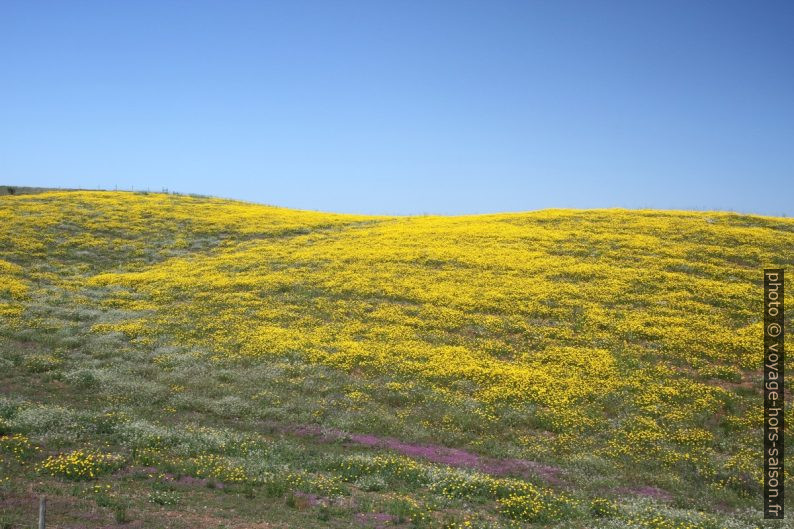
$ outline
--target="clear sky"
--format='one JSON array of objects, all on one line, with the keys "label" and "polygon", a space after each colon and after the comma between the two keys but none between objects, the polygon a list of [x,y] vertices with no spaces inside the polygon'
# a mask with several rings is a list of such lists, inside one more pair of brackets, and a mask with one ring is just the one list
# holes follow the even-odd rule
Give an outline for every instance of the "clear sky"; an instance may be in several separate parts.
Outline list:
[{"label": "clear sky", "polygon": [[70,187],[171,190],[215,195],[298,208],[367,213],[467,213],[532,210],[553,207],[636,207],[732,210],[791,216],[794,204],[794,1],[675,1],[359,1],[66,1],[0,0],[0,184]]}]

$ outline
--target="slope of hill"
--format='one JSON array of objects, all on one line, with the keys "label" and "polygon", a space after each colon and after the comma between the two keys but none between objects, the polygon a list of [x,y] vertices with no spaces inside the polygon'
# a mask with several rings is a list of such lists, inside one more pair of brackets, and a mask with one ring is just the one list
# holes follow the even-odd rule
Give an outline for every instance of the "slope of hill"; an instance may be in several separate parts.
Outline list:
[{"label": "slope of hill", "polygon": [[324,214],[182,195],[108,192],[54,192],[0,197],[0,502],[6,526],[32,525],[35,495],[48,494],[52,521],[58,527],[99,527],[111,524],[152,527],[386,527],[467,527],[710,528],[759,526],[761,462],[762,269],[794,264],[794,220],[711,212],[600,210],[564,210],[458,217],[382,217]]}]

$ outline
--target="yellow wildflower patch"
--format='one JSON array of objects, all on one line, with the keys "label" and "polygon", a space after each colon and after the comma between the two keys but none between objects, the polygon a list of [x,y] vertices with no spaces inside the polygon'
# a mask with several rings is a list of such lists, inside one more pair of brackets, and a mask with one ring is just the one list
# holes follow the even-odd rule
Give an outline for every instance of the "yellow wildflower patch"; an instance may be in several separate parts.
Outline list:
[{"label": "yellow wildflower patch", "polygon": [[[518,444],[539,451],[546,446],[592,452],[618,461],[638,459],[665,467],[707,458],[738,483],[751,473],[751,461],[736,451],[760,424],[750,419],[732,388],[751,379],[761,363],[761,269],[789,265],[794,251],[794,220],[713,212],[601,210],[585,211],[558,210],[458,217],[373,217],[298,211],[217,199],[156,194],[74,192],[0,197],[0,318],[18,317],[37,288],[71,293],[86,306],[105,311],[91,329],[98,334],[119,333],[148,349],[177,348],[223,361],[269,362],[290,357],[364,377],[391,377],[384,390],[397,401],[415,388],[429,388],[450,409],[473,399],[471,418],[487,424],[499,422],[507,410],[520,410],[534,430],[521,430]],[[518,495],[502,506],[521,519],[532,519],[539,507],[534,497]],[[346,393],[347,401],[364,408],[382,389],[361,387]],[[721,427],[737,432],[728,448],[714,441]],[[452,414],[441,414],[432,426],[454,431]],[[172,357],[159,352],[152,355],[154,365],[170,370]],[[27,269],[15,264],[34,260]]]}]

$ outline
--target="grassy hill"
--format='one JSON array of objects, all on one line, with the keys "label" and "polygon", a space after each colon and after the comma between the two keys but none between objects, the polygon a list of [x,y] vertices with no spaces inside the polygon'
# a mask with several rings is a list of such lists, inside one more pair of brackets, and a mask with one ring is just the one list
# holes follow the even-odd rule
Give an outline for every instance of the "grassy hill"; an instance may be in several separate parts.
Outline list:
[{"label": "grassy hill", "polygon": [[0,195],[0,525],[31,527],[38,494],[50,497],[50,521],[57,527],[415,527],[748,528],[761,526],[761,464],[762,268],[794,265],[794,220],[713,212],[601,210],[563,210],[457,217],[380,217],[327,214],[167,193],[75,192]]}]

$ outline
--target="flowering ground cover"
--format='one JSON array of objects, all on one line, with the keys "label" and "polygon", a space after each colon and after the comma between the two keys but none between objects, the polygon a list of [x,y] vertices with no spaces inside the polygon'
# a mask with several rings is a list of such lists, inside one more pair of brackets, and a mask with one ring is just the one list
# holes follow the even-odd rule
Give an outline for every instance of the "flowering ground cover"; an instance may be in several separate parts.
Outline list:
[{"label": "flowering ground cover", "polygon": [[0,196],[0,521],[10,527],[32,525],[37,493],[53,497],[53,521],[60,527],[103,527],[111,524],[147,527],[427,527],[738,528],[790,526],[760,521],[761,459],[762,269],[794,264],[794,220],[717,212],[572,210],[456,217],[382,217],[327,214],[176,194],[69,191]]}]

